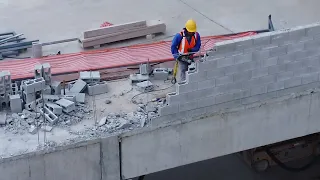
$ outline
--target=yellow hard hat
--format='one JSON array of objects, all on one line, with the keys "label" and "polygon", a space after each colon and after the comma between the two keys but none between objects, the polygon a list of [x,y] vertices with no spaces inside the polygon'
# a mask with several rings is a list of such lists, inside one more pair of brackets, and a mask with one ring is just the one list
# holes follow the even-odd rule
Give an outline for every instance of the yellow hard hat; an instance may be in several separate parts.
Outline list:
[{"label": "yellow hard hat", "polygon": [[188,32],[196,32],[197,30],[197,26],[195,21],[191,19],[187,21],[185,25],[186,28]]}]

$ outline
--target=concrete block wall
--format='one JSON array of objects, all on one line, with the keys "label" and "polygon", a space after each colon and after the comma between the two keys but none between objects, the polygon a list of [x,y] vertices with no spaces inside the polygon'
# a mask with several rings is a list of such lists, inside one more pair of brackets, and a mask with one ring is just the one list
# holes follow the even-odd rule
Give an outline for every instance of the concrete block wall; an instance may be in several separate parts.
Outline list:
[{"label": "concrete block wall", "polygon": [[320,60],[320,23],[314,24],[250,36],[216,43],[214,48],[207,52],[208,56],[204,58],[204,62],[197,62],[197,71],[193,73],[189,72],[185,83],[176,85],[176,92],[167,95],[166,104],[160,108],[160,119],[164,120],[169,115],[170,119],[183,118],[211,113],[220,109],[244,105],[269,99],[314,88],[319,86]]}]

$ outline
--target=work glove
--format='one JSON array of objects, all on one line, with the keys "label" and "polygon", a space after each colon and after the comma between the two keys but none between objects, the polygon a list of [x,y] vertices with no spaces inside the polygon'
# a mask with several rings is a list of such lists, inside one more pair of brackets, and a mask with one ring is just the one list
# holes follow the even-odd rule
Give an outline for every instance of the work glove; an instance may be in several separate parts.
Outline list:
[{"label": "work glove", "polygon": [[192,48],[188,48],[187,50],[188,52],[192,52]]}]

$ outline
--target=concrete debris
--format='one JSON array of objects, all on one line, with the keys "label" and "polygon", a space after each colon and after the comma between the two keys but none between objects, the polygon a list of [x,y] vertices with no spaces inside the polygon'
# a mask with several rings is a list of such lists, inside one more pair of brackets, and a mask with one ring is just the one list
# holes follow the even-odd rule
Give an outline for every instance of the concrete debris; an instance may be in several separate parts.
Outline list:
[{"label": "concrete debris", "polygon": [[135,83],[145,81],[149,79],[149,76],[148,75],[136,74],[130,74],[130,77],[131,83]]},{"label": "concrete debris", "polygon": [[43,125],[42,127],[41,125],[41,130],[47,132],[51,132],[53,128],[52,126],[47,125]]},{"label": "concrete debris", "polygon": [[153,71],[153,78],[157,80],[167,80],[169,75],[168,69],[166,68],[155,68]]},{"label": "concrete debris", "polygon": [[7,117],[6,112],[0,112],[0,125],[5,125],[6,123],[6,119]]},{"label": "concrete debris", "polygon": [[138,88],[139,91],[144,92],[149,92],[154,90],[154,85],[149,81],[144,81],[136,84]]},{"label": "concrete debris", "polygon": [[105,104],[111,104],[112,101],[110,100],[105,100]]},{"label": "concrete debris", "polygon": [[107,117],[102,117],[104,118],[101,118],[98,124],[99,127],[104,125],[105,123],[106,125]]},{"label": "concrete debris", "polygon": [[74,93],[79,93],[83,92],[86,88],[87,87],[87,83],[84,81],[80,79],[78,79],[72,87],[69,92]]},{"label": "concrete debris", "polygon": [[29,129],[29,133],[32,134],[36,134],[38,129],[37,128],[36,126],[32,125],[31,125]]}]

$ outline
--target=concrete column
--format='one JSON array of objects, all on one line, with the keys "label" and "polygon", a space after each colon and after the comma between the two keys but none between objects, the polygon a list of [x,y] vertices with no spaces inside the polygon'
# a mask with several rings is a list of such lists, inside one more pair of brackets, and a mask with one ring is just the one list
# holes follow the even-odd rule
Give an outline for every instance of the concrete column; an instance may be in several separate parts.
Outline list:
[{"label": "concrete column", "polygon": [[42,51],[42,44],[37,42],[33,42],[32,45],[32,57],[35,58],[41,58],[43,56]]},{"label": "concrete column", "polygon": [[112,136],[114,137],[110,137],[101,139],[101,164],[102,180],[120,180],[120,161],[119,154],[120,156],[119,147],[119,143],[118,136]]}]

